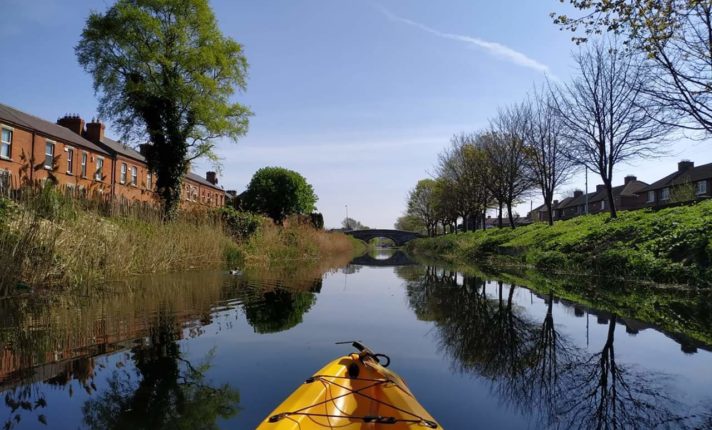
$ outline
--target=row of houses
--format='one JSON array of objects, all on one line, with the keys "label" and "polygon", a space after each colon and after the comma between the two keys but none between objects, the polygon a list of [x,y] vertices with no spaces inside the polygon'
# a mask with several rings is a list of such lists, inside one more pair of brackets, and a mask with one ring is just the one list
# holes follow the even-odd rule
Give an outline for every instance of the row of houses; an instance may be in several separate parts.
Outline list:
[{"label": "row of houses", "polygon": [[[676,171],[651,184],[640,181],[633,175],[626,176],[623,184],[612,188],[613,199],[617,210],[633,210],[645,208],[659,208],[676,204],[709,198],[712,185],[712,163],[696,166],[693,161],[683,160],[678,163],[678,167]],[[593,214],[610,210],[608,194],[603,185],[598,185],[595,191],[587,194],[579,190],[575,191],[573,196],[553,201],[554,220],[562,220],[589,213]],[[532,221],[548,221],[548,210],[544,204],[532,210],[527,217]]]},{"label": "row of houses", "polygon": [[[157,203],[157,195],[155,191],[155,177],[148,167],[145,157],[138,151],[105,135],[105,125],[99,121],[86,122],[78,115],[65,115],[54,123],[0,103],[0,190],[17,189],[25,185],[38,184],[50,181],[64,188],[117,199],[142,202],[153,204]],[[217,207],[225,204],[225,191],[219,186],[216,172],[208,172],[204,177],[188,171],[183,179],[181,198],[183,207],[194,205]]]}]

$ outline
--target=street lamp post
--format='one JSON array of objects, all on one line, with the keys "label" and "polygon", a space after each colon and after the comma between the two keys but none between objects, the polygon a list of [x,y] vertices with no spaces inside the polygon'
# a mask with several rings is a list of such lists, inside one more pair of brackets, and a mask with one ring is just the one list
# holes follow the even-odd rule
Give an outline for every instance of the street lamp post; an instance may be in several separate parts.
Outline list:
[{"label": "street lamp post", "polygon": [[350,223],[348,215],[348,204],[345,205],[346,213],[346,229],[349,230],[350,228]]}]

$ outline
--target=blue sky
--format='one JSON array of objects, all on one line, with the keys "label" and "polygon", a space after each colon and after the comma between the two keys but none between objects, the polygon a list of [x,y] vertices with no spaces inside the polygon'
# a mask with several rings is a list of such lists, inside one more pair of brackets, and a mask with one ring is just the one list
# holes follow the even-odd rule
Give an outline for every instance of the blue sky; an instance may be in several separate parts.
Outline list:
[{"label": "blue sky", "polygon": [[[455,133],[483,128],[499,106],[520,101],[533,86],[543,82],[546,74],[565,81],[572,71],[570,35],[557,29],[547,14],[562,7],[558,0],[547,1],[397,0],[364,1],[344,0],[211,0],[223,32],[243,44],[250,64],[248,90],[236,98],[254,111],[248,135],[236,143],[220,140],[217,153],[223,158],[221,185],[242,192],[255,170],[269,164],[298,170],[314,186],[327,226],[337,226],[344,217],[347,204],[350,216],[370,226],[390,228],[404,208],[408,191],[417,181],[432,174],[437,155]],[[106,10],[111,0],[3,0],[3,24],[0,28],[0,49],[6,60],[0,68],[0,101],[52,121],[66,113],[77,113],[88,119],[96,114],[97,104],[90,77],[78,66],[73,50],[90,9]],[[619,167],[617,184],[629,172],[648,183],[674,170],[679,158],[691,158],[699,164],[712,162],[712,145],[708,142],[681,142],[670,148],[670,155]],[[582,173],[561,191],[584,187]],[[521,215],[529,211],[529,201],[517,207]],[[211,166],[200,162],[194,169],[202,173]],[[590,175],[589,188],[600,182]],[[533,197],[535,207],[541,199]]]}]

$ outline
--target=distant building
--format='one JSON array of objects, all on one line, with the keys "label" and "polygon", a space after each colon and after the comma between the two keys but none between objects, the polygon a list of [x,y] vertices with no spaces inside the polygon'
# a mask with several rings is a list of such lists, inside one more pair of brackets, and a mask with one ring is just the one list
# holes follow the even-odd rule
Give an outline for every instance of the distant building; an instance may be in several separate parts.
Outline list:
[{"label": "distant building", "polygon": [[[683,160],[678,163],[678,167],[676,171],[649,185],[632,175],[626,176],[623,184],[612,188],[614,202],[617,210],[634,210],[644,208],[657,208],[677,204],[683,204],[710,198],[712,194],[712,163],[696,166],[690,160]],[[554,220],[567,219],[587,213],[596,213],[608,211],[609,202],[604,185],[597,185],[596,190],[586,196],[582,190],[576,190],[573,196],[553,202]],[[529,219],[536,222],[543,222],[548,220],[548,213],[545,205],[541,205],[531,211],[528,215]]]},{"label": "distant building", "polygon": [[[149,170],[144,156],[139,152],[104,135],[105,125],[95,120],[87,124],[79,115],[67,115],[57,120],[56,124],[18,110],[0,103],[0,189],[18,189],[24,185],[41,184],[48,180],[64,188],[112,198],[150,203],[158,203],[155,191],[156,179]],[[189,171],[184,177],[181,198],[184,206],[194,204],[211,207],[223,206],[225,202],[225,192],[219,185],[215,172],[208,172],[204,178]]]},{"label": "distant building", "polygon": [[643,190],[646,198],[645,202],[645,206],[650,207],[660,207],[676,203],[688,202],[708,198],[710,197],[710,187],[712,184],[712,163],[696,166],[693,161],[683,160],[678,163],[678,170],[651,184]]}]

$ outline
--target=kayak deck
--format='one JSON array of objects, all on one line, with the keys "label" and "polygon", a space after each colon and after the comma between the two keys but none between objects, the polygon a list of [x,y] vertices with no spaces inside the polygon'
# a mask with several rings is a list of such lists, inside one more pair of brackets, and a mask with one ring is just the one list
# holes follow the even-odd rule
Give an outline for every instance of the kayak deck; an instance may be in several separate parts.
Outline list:
[{"label": "kayak deck", "polygon": [[351,354],[332,361],[307,380],[260,424],[257,430],[316,429],[340,429],[345,430],[368,429],[387,429],[391,430],[441,428],[418,402],[400,377],[380,364],[373,357],[356,354]]}]

